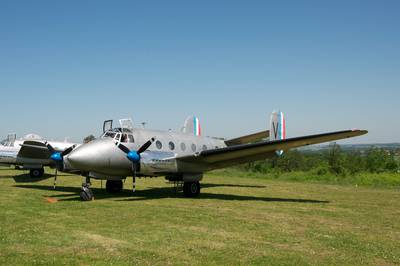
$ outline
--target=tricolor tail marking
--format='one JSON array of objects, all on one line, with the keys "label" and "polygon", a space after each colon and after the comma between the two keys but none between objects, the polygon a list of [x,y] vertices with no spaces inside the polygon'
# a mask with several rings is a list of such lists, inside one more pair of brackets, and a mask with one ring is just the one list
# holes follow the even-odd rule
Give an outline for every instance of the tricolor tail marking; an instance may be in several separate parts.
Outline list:
[{"label": "tricolor tail marking", "polygon": [[199,119],[196,117],[194,117],[194,135],[197,136],[201,136],[201,127]]},{"label": "tricolor tail marking", "polygon": [[195,116],[189,116],[185,121],[182,130],[182,132],[188,134],[192,134],[195,136],[201,136],[201,127],[199,119]]}]

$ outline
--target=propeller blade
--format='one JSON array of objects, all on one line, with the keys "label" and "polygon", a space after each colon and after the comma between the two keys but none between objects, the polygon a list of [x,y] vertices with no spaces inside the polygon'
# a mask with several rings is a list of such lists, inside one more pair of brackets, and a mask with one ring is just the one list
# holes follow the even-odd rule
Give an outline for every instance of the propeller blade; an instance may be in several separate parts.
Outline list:
[{"label": "propeller blade", "polygon": [[63,151],[61,154],[62,157],[70,153],[75,147],[75,145],[71,146]]},{"label": "propeller blade", "polygon": [[48,149],[50,152],[52,154],[56,152],[54,148],[47,142],[45,144]]},{"label": "propeller blade", "polygon": [[155,138],[153,137],[138,149],[137,153],[140,154],[148,149],[155,140]]},{"label": "propeller blade", "polygon": [[128,148],[122,144],[120,143],[116,146],[124,152],[124,153],[128,154],[130,152],[129,148]]},{"label": "propeller blade", "polygon": [[134,162],[132,165],[133,178],[132,182],[133,180],[132,187],[132,191],[135,192],[136,190],[136,165]]}]

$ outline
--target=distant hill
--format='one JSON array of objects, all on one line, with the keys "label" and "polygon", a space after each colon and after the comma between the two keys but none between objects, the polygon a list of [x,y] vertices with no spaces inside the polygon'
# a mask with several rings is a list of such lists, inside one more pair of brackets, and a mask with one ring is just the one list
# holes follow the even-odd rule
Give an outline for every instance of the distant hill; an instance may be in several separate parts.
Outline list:
[{"label": "distant hill", "polygon": [[[387,150],[395,150],[400,149],[400,143],[374,143],[370,144],[344,144],[339,146],[343,149],[342,150],[350,151],[355,150],[353,151],[358,151],[367,150],[373,148],[379,148]],[[319,151],[329,149],[330,145],[328,144],[324,144],[320,145],[313,145],[305,147],[300,148],[299,150],[308,151]]]}]

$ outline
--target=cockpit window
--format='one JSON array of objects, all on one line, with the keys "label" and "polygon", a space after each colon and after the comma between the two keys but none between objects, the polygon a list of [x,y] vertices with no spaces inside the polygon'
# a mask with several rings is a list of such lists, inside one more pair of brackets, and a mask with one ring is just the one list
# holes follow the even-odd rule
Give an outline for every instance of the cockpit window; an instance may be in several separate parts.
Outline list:
[{"label": "cockpit window", "polygon": [[134,143],[134,138],[132,133],[131,130],[123,130],[122,132],[120,128],[115,128],[110,130],[109,130],[102,135],[102,138],[111,138],[119,142],[128,143]]},{"label": "cockpit window", "polygon": [[2,140],[0,143],[2,146],[10,147],[14,147],[14,141],[9,141],[7,138],[6,140]]},{"label": "cockpit window", "polygon": [[124,143],[134,143],[134,139],[133,135],[129,134],[127,134],[123,133],[121,138],[121,142]]},{"label": "cockpit window", "polygon": [[116,134],[117,133],[111,132],[106,132],[103,136],[103,137],[107,137],[114,138]]}]

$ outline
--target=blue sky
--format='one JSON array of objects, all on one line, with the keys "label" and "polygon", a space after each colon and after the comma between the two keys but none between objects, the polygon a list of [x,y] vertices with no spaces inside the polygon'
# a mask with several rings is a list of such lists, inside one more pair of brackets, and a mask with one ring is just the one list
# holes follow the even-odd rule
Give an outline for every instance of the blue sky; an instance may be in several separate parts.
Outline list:
[{"label": "blue sky", "polygon": [[0,4],[0,87],[1,95],[0,136],[14,131],[20,136],[27,133],[36,132],[50,139],[62,139],[67,136],[76,141],[91,133],[99,136],[103,119],[132,117],[136,124],[146,120],[148,128],[163,129],[179,129],[187,115],[196,114],[201,120],[204,134],[213,136],[232,137],[267,128],[270,111],[280,109],[286,113],[288,137],[352,128],[369,129],[369,135],[350,141],[354,143],[385,142],[400,142],[399,104],[400,88],[400,1],[139,1],[2,1]]}]

